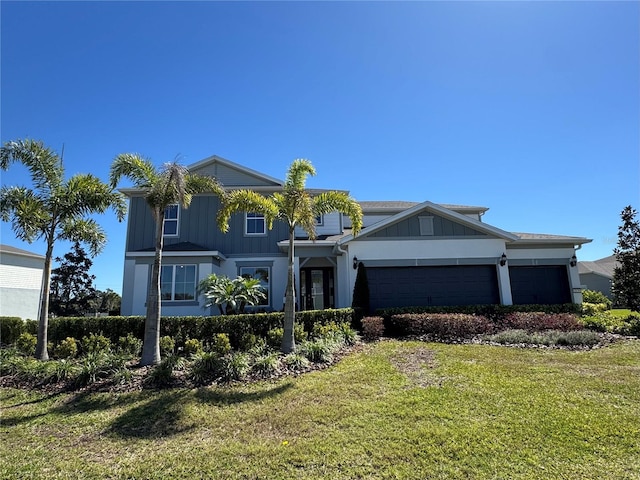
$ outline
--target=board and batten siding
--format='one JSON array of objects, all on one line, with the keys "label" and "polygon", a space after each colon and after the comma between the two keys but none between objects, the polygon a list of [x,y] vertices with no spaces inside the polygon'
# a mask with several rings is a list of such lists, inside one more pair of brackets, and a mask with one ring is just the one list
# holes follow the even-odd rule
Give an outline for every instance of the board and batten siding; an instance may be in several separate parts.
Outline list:
[{"label": "board and batten siding", "polygon": [[416,237],[426,238],[430,237],[421,234],[420,227],[420,217],[433,217],[433,235],[430,236],[437,237],[477,236],[487,237],[487,234],[453,221],[444,217],[424,212],[393,224],[369,235],[368,238]]},{"label": "board and batten siding", "polygon": [[[216,215],[221,201],[215,195],[203,195],[194,197],[188,209],[180,209],[178,231],[179,235],[175,237],[165,236],[164,241],[165,247],[182,242],[189,242],[200,246],[212,251],[218,251],[226,256],[250,253],[255,254],[275,254],[280,253],[277,242],[288,238],[287,226],[281,222],[274,222],[272,230],[267,230],[266,235],[245,235],[245,215],[242,211],[233,215],[229,222],[229,231],[225,233],[221,232],[217,226]],[[126,251],[133,252],[151,249],[155,248],[155,222],[146,201],[141,197],[132,197],[130,203],[129,231]]]}]

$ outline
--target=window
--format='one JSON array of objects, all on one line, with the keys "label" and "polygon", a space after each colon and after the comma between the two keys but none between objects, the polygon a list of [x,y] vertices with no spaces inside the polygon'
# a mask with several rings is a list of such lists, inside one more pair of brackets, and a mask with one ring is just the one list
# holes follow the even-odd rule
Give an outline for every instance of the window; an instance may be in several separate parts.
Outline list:
[{"label": "window", "polygon": [[432,216],[419,216],[420,235],[425,236],[434,236],[434,221],[433,223],[434,217]]},{"label": "window", "polygon": [[163,236],[178,236],[179,205],[173,204],[168,206],[165,210],[165,216],[163,226]]},{"label": "window", "polygon": [[246,215],[246,235],[265,235],[266,231],[265,219],[263,214],[248,212]]},{"label": "window", "polygon": [[316,216],[316,223],[315,221],[316,226],[322,226],[324,224],[323,219],[323,215],[321,214]]},{"label": "window", "polygon": [[161,300],[166,301],[187,301],[196,299],[196,265],[165,265],[161,267],[161,276],[160,280],[161,286]]},{"label": "window", "polygon": [[270,291],[269,286],[270,268],[265,266],[255,267],[248,266],[240,267],[240,275],[244,278],[249,278],[258,279],[263,290],[266,295],[266,298],[260,301],[261,302],[257,305],[266,306],[270,305]]}]

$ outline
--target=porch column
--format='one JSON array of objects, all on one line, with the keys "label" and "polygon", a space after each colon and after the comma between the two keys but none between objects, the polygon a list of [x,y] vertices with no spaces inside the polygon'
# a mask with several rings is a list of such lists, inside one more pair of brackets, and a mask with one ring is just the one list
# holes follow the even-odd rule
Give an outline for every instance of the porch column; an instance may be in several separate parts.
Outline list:
[{"label": "porch column", "polygon": [[500,300],[502,305],[511,305],[513,304],[511,288],[510,281],[509,269],[508,264],[502,266],[498,263],[496,266],[497,270],[497,274],[499,290],[500,294]]}]

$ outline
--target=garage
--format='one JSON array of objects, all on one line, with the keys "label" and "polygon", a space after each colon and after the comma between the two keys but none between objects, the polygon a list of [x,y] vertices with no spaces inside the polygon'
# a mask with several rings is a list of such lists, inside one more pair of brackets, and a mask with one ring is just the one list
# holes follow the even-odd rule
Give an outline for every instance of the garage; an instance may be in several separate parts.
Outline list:
[{"label": "garage", "polygon": [[517,305],[528,304],[558,304],[571,303],[571,295],[568,276],[567,267],[562,265],[557,265],[553,266],[510,266],[509,270],[513,303]]},{"label": "garage", "polygon": [[411,306],[441,306],[487,304],[500,304],[496,265],[471,265],[466,266],[397,267],[375,267],[367,268],[367,274],[370,292],[370,305],[372,309]]}]

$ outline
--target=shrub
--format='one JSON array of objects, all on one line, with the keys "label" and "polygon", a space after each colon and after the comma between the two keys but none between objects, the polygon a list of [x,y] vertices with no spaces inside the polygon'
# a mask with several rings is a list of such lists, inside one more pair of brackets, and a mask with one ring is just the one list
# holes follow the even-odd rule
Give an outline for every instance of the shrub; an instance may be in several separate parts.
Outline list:
[{"label": "shrub", "polygon": [[112,373],[123,366],[123,363],[113,356],[105,351],[90,351],[88,354],[81,358],[79,364],[80,370],[75,380],[77,386],[86,386],[108,377]]},{"label": "shrub", "polygon": [[127,335],[118,339],[117,349],[119,353],[132,356],[138,356],[142,348],[143,342],[132,334],[128,333]]},{"label": "shrub", "polygon": [[287,367],[294,370],[303,370],[309,367],[310,361],[303,355],[299,353],[293,352],[282,357],[282,363]]},{"label": "shrub", "polygon": [[584,330],[578,330],[576,331],[561,332],[556,341],[556,345],[575,346],[592,346],[598,344],[600,340],[598,334],[592,331]]},{"label": "shrub", "polygon": [[607,305],[603,303],[590,303],[584,302],[582,305],[581,315],[593,315],[604,312],[608,310]]},{"label": "shrub", "polygon": [[35,354],[37,339],[35,335],[26,332],[21,334],[16,341],[16,348],[21,352],[26,355],[32,356]]},{"label": "shrub", "polygon": [[502,329],[524,329],[530,331],[557,330],[563,331],[578,330],[583,327],[577,315],[569,313],[561,313],[553,314],[542,312],[514,312],[507,315],[499,321],[498,326]]},{"label": "shrub", "polygon": [[491,336],[490,340],[497,343],[511,345],[536,345],[559,346],[592,346],[598,344],[600,340],[598,334],[592,331],[584,330],[564,331],[552,330],[548,330],[541,332],[532,332],[521,329],[507,330]]},{"label": "shrub", "polygon": [[[267,344],[271,347],[278,350],[281,346],[284,333],[284,327],[276,327],[278,328],[273,328],[268,331],[266,336]],[[307,339],[308,333],[304,330],[304,326],[299,323],[294,323],[294,337],[296,342],[301,342]],[[316,324],[314,328],[317,326]]]},{"label": "shrub", "polygon": [[159,339],[160,351],[161,356],[165,356],[174,354],[175,349],[175,342],[173,338],[169,336],[163,336]]},{"label": "shrub", "polygon": [[221,357],[219,365],[219,380],[224,382],[237,381],[242,379],[246,374],[249,369],[248,355],[241,352],[235,352]]},{"label": "shrub", "polygon": [[174,378],[174,371],[183,369],[185,364],[183,358],[173,354],[169,354],[162,359],[160,363],[152,368],[147,379],[148,382],[156,386],[165,386],[171,384]]},{"label": "shrub", "polygon": [[334,352],[338,349],[335,342],[325,339],[319,339],[305,342],[300,347],[300,354],[304,355],[309,361],[316,363],[329,363],[333,361],[334,356]]},{"label": "shrub", "polygon": [[239,343],[238,348],[243,351],[249,351],[255,348],[258,343],[266,343],[265,340],[252,333],[244,333],[241,338]]},{"label": "shrub", "polygon": [[19,317],[0,317],[0,342],[6,345],[14,344],[22,333],[25,333],[25,322]]},{"label": "shrub", "polygon": [[256,358],[253,363],[251,367],[251,371],[259,376],[263,378],[267,378],[277,374],[280,372],[279,358],[279,354],[275,353],[269,353]]},{"label": "shrub", "polygon": [[78,347],[76,339],[72,337],[67,337],[66,339],[62,340],[54,350],[54,355],[58,358],[64,359],[73,358],[77,357],[78,351]]},{"label": "shrub", "polygon": [[366,339],[370,340],[374,340],[379,338],[384,335],[384,321],[383,317],[365,317],[361,319],[362,325],[362,329],[363,335]]},{"label": "shrub", "polygon": [[199,384],[207,384],[220,376],[221,364],[220,358],[216,353],[199,351],[201,352],[194,354],[194,360],[190,367],[189,376],[194,383]]},{"label": "shrub", "polygon": [[210,351],[215,353],[221,356],[225,355],[231,352],[231,346],[230,342],[229,337],[226,333],[219,333],[214,336],[210,345]]},{"label": "shrub", "polygon": [[490,333],[494,329],[494,325],[485,317],[477,315],[459,314],[433,314],[426,313],[422,314],[405,314],[392,316],[389,323],[391,331],[400,336],[409,335],[431,335],[439,339],[448,340],[459,338],[469,338],[475,335]]},{"label": "shrub", "polygon": [[196,339],[190,339],[185,342],[184,349],[184,354],[190,356],[199,354],[203,352],[203,348],[201,340]]},{"label": "shrub", "polygon": [[81,344],[82,350],[84,354],[92,354],[109,353],[111,348],[111,344],[110,340],[101,334],[96,334],[92,333],[88,336],[82,337]]},{"label": "shrub", "polygon": [[636,336],[640,337],[640,314],[633,312],[623,320],[624,326],[620,329],[618,333],[625,335],[629,335]]},{"label": "shrub", "polygon": [[604,304],[606,307],[606,309],[611,309],[612,305],[612,301],[603,293],[599,291],[589,290],[583,290],[582,294],[584,303],[597,304]]}]

